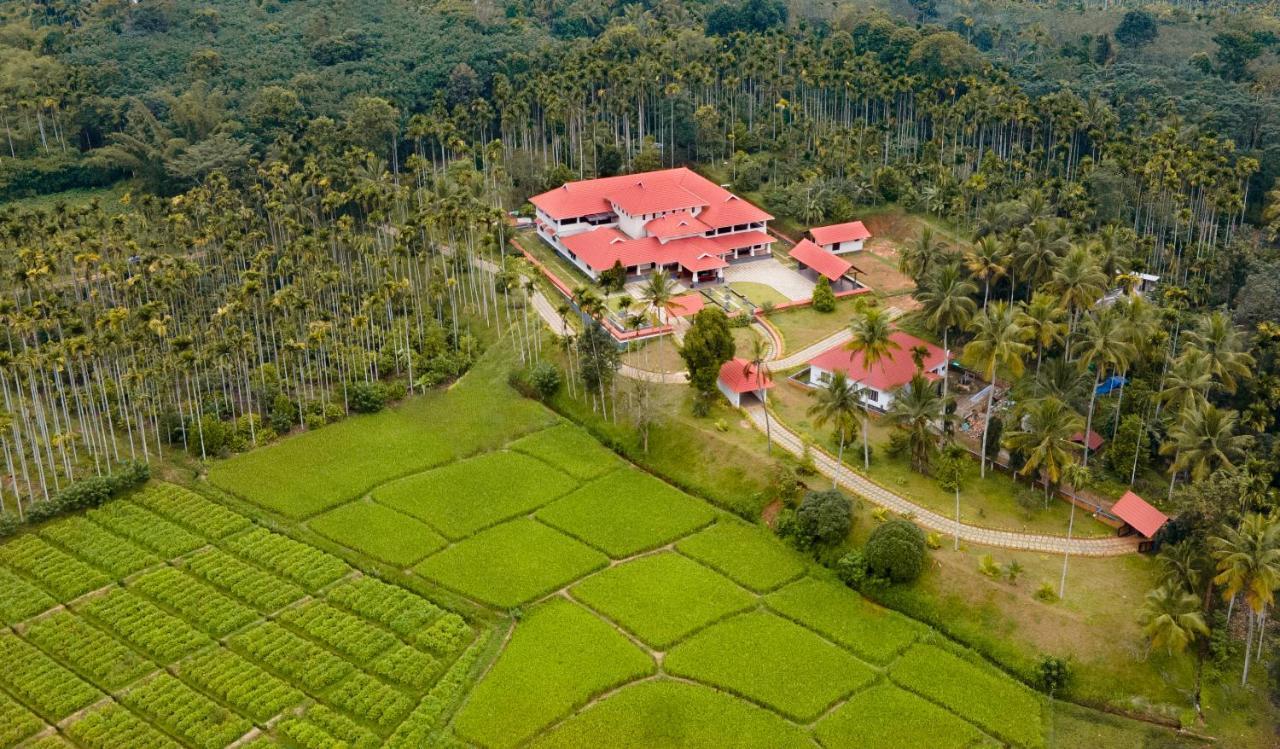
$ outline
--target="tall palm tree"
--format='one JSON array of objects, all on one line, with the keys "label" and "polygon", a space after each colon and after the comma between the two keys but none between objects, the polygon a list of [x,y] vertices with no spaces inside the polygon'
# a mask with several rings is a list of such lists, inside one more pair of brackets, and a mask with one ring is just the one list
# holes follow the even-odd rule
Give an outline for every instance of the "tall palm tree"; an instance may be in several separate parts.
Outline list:
[{"label": "tall palm tree", "polygon": [[1165,647],[1170,654],[1182,652],[1199,637],[1207,637],[1210,631],[1204,620],[1198,597],[1176,586],[1165,584],[1147,593],[1139,614],[1139,622],[1154,648]]},{"label": "tall palm tree", "polygon": [[927,474],[932,456],[936,449],[939,435],[933,428],[940,412],[943,416],[942,434],[948,431],[948,421],[954,421],[954,413],[948,413],[948,396],[939,395],[933,384],[921,373],[917,371],[909,382],[896,390],[891,405],[885,415],[886,423],[901,430],[907,435],[913,469],[922,474]]},{"label": "tall palm tree", "polygon": [[1000,240],[992,236],[982,236],[964,256],[965,266],[974,278],[983,281],[983,297],[982,308],[986,307],[989,301],[991,283],[1008,274],[1011,257]]},{"label": "tall palm tree", "polygon": [[655,315],[659,324],[664,323],[667,314],[675,311],[673,300],[675,296],[673,283],[665,271],[655,270],[647,279],[641,290],[641,299]]},{"label": "tall palm tree", "polygon": [[[770,379],[770,372],[768,366],[770,346],[763,338],[756,336],[752,341],[751,349],[747,363],[744,367],[743,376],[755,377],[757,389],[763,391],[765,383]],[[768,404],[764,404],[763,410],[766,426],[767,453],[771,454],[771,425]]]},{"label": "tall palm tree", "polygon": [[1176,359],[1164,376],[1164,388],[1156,395],[1161,403],[1182,412],[1207,405],[1207,394],[1214,381],[1209,356],[1202,350],[1195,348],[1188,348]]},{"label": "tall palm tree", "polygon": [[1078,413],[1057,398],[1049,397],[1033,402],[1027,407],[1019,429],[1008,434],[1006,442],[1010,449],[1020,451],[1026,456],[1026,463],[1018,472],[1028,476],[1037,470],[1045,483],[1045,502],[1047,506],[1051,488],[1057,488],[1067,466],[1072,465],[1080,445],[1071,439],[1080,429],[1083,421]]},{"label": "tall palm tree", "polygon": [[1245,350],[1247,345],[1240,330],[1234,326],[1226,312],[1217,309],[1201,318],[1194,329],[1187,331],[1186,338],[1188,344],[1208,354],[1211,372],[1216,380],[1228,394],[1236,392],[1238,380],[1251,378],[1255,361]]},{"label": "tall palm tree", "polygon": [[936,239],[932,227],[926,225],[921,231],[916,240],[901,249],[899,259],[899,270],[904,274],[918,280],[926,278],[941,250],[939,243]]},{"label": "tall palm tree", "polygon": [[1244,452],[1253,440],[1250,436],[1235,434],[1238,415],[1236,411],[1219,409],[1211,404],[1184,410],[1179,421],[1168,431],[1168,441],[1159,448],[1162,455],[1174,454],[1170,469],[1171,474],[1170,495],[1178,472],[1188,470],[1192,480],[1201,481],[1218,468],[1231,468],[1244,457]]},{"label": "tall palm tree", "polygon": [[1090,395],[1086,419],[1083,462],[1087,467],[1090,450],[1088,446],[1098,388],[1105,372],[1127,368],[1136,356],[1137,350],[1131,339],[1131,334],[1123,318],[1108,308],[1098,314],[1089,316],[1083,327],[1083,341],[1078,354],[1078,364],[1085,370],[1092,366],[1095,372],[1094,383]]},{"label": "tall palm tree", "polygon": [[989,381],[987,403],[985,411],[980,460],[980,476],[985,477],[987,442],[996,385],[996,372],[1004,371],[1016,378],[1024,371],[1023,358],[1031,350],[1022,340],[1024,334],[1011,307],[1003,302],[995,302],[976,316],[969,327],[975,336],[964,348],[962,359],[967,365],[981,373],[984,379]]},{"label": "tall palm tree", "polygon": [[[814,403],[809,406],[807,413],[813,420],[815,426],[820,429],[824,429],[830,424],[836,432],[838,443],[838,463],[843,465],[843,451],[850,433],[857,428],[857,421],[866,417],[866,407],[861,396],[861,389],[858,384],[848,379],[844,372],[836,371],[822,387],[813,392]],[[832,473],[833,488],[836,488],[836,472]]]},{"label": "tall palm tree", "polygon": [[1066,313],[1059,299],[1046,292],[1035,292],[1028,303],[1020,307],[1018,318],[1019,323],[1026,332],[1027,340],[1035,343],[1037,355],[1036,370],[1038,374],[1045,349],[1063,343],[1067,332]]},{"label": "tall palm tree", "polygon": [[959,266],[953,263],[945,263],[934,270],[925,286],[916,292],[916,298],[922,306],[922,313],[925,321],[932,329],[942,334],[944,355],[946,359],[943,375],[942,396],[945,403],[947,397],[951,354],[949,346],[949,335],[951,330],[966,327],[978,308],[971,296],[977,292],[976,285],[962,276]]},{"label": "tall palm tree", "polygon": [[1087,489],[1092,480],[1092,476],[1088,469],[1079,463],[1071,462],[1063,468],[1063,482],[1071,487],[1071,498],[1068,527],[1066,536],[1067,542],[1064,548],[1064,558],[1060,581],[1059,598],[1065,598],[1065,586],[1067,574],[1077,501],[1077,496],[1080,490]]},{"label": "tall palm tree", "polygon": [[1018,269],[1028,288],[1034,290],[1042,283],[1047,280],[1060,259],[1069,250],[1070,244],[1056,221],[1041,217],[1022,229],[1018,236],[1015,253]]},{"label": "tall palm tree", "polygon": [[1108,280],[1085,247],[1075,247],[1070,249],[1053,270],[1047,287],[1056,294],[1070,315],[1069,333],[1073,334],[1081,312],[1093,306],[1106,290]]},{"label": "tall palm tree", "polygon": [[[883,367],[882,361],[893,351],[902,347],[891,338],[892,328],[888,314],[882,307],[868,306],[852,320],[850,326],[852,336],[846,344],[847,349],[862,356],[862,365],[868,372],[877,366]],[[864,410],[862,416],[862,436],[864,456],[864,470],[869,470],[868,413]]]},{"label": "tall palm tree", "polygon": [[1237,528],[1226,527],[1221,535],[1210,540],[1218,572],[1213,582],[1223,586],[1223,600],[1232,600],[1242,593],[1250,612],[1242,685],[1247,682],[1254,628],[1263,618],[1268,607],[1274,604],[1275,592],[1280,586],[1280,520],[1266,518],[1258,513],[1250,513],[1244,517]]}]

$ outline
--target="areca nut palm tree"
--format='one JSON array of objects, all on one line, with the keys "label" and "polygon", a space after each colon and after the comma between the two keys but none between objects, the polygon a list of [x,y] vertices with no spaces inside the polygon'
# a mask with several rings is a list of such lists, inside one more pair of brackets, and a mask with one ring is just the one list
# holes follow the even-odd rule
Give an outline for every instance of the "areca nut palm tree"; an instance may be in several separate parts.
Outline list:
[{"label": "areca nut palm tree", "polygon": [[970,328],[975,337],[963,348],[962,360],[968,366],[980,372],[988,382],[987,403],[985,411],[980,460],[980,476],[985,477],[987,442],[996,386],[996,373],[1003,370],[1015,377],[1020,376],[1024,369],[1023,358],[1031,348],[1022,342],[1023,332],[1011,307],[1003,302],[994,302],[973,319]]},{"label": "areca nut palm tree", "polygon": [[1260,624],[1268,607],[1274,604],[1276,591],[1280,586],[1280,520],[1266,517],[1258,513],[1248,513],[1236,528],[1226,527],[1220,536],[1210,539],[1217,571],[1214,582],[1223,586],[1223,596],[1226,601],[1242,594],[1250,612],[1242,685],[1247,682],[1255,624]]},{"label": "areca nut palm tree", "polygon": [[[835,430],[838,441],[838,463],[843,466],[843,452],[850,433],[857,428],[858,420],[866,418],[866,406],[861,397],[860,387],[841,371],[835,371],[822,387],[813,392],[814,402],[806,409],[816,428],[823,429],[830,425]],[[833,471],[832,480],[833,489],[837,486],[837,472]]]},{"label": "areca nut palm tree", "polygon": [[1064,547],[1064,558],[1060,580],[1059,599],[1065,598],[1065,588],[1076,509],[1078,492],[1088,487],[1092,480],[1092,475],[1086,466],[1073,462],[1064,467],[1063,474],[1063,482],[1071,486],[1071,497],[1068,526],[1066,538],[1067,542]]},{"label": "areca nut palm tree", "polygon": [[1095,373],[1094,382],[1090,394],[1084,436],[1084,465],[1088,466],[1089,452],[1089,441],[1098,387],[1106,371],[1125,369],[1136,356],[1137,351],[1131,339],[1131,335],[1124,318],[1110,309],[1106,309],[1088,317],[1083,327],[1083,341],[1078,354],[1078,363],[1083,369],[1093,365]]},{"label": "areca nut palm tree", "polygon": [[[891,338],[892,332],[892,324],[887,312],[882,308],[874,306],[864,308],[850,323],[851,337],[844,347],[856,354],[861,354],[863,368],[868,371],[877,366],[883,367],[883,362],[893,351],[901,348],[899,344]],[[869,470],[868,413],[864,408],[862,415],[862,437],[864,456],[864,470]]]},{"label": "areca nut palm tree", "polygon": [[[770,346],[763,338],[756,336],[752,341],[750,353],[743,371],[744,377],[753,377],[756,381],[757,389],[763,393],[770,376],[768,366]],[[767,452],[771,455],[771,424],[767,402],[762,409],[764,415],[766,428]]]},{"label": "areca nut palm tree", "polygon": [[1046,397],[1033,402],[1026,410],[1021,428],[1008,434],[1006,441],[1011,450],[1021,450],[1027,458],[1019,473],[1030,476],[1035,470],[1039,472],[1045,484],[1045,500],[1047,505],[1050,489],[1059,485],[1068,466],[1073,464],[1080,445],[1071,439],[1080,429],[1083,421],[1079,414],[1062,401],[1054,397]]}]

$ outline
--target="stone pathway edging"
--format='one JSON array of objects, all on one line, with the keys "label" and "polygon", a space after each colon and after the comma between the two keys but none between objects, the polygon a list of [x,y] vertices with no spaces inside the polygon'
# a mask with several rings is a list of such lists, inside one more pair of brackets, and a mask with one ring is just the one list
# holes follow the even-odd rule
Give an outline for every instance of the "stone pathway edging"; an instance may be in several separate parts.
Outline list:
[{"label": "stone pathway edging", "polygon": [[[1069,553],[1080,556],[1117,556],[1136,552],[1137,546],[1135,539],[1121,537],[1068,539],[1064,536],[1024,533],[967,525],[920,506],[893,493],[840,464],[823,450],[810,446],[810,455],[819,472],[829,478],[835,477],[836,483],[873,503],[901,515],[911,515],[918,524],[931,530],[951,535],[958,533],[962,541],[989,546],[1048,553]],[[769,424],[773,442],[797,457],[803,454],[804,445],[799,437],[776,419],[771,419]],[[765,429],[763,406],[752,406],[744,409],[755,427],[761,431]]]}]

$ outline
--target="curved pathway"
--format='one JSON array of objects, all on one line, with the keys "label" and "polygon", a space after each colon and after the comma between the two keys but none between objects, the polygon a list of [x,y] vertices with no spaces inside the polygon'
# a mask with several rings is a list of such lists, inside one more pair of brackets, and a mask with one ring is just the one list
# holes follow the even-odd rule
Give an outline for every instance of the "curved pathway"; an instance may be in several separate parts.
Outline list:
[{"label": "curved pathway", "polygon": [[[1069,541],[1065,536],[1033,534],[993,529],[964,524],[916,504],[891,492],[841,464],[824,451],[811,445],[810,454],[819,472],[859,496],[899,514],[910,514],[919,525],[949,535],[958,534],[963,541],[1018,550],[1057,553],[1069,552],[1081,556],[1114,556],[1137,552],[1137,541],[1131,537],[1073,538]],[[805,451],[802,440],[776,419],[770,419],[769,426],[774,444],[799,457]],[[765,429],[764,408],[758,404],[744,408],[755,427],[761,431]]]}]

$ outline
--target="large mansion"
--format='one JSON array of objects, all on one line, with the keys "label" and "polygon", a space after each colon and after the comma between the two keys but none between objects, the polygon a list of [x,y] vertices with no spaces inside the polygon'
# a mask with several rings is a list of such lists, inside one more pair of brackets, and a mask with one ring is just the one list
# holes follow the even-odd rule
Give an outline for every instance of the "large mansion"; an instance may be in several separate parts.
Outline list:
[{"label": "large mansion", "polygon": [[572,182],[529,199],[536,209],[535,227],[539,236],[594,280],[620,263],[629,278],[660,269],[691,285],[722,282],[724,268],[732,262],[770,256],[771,236],[766,232],[770,214],[684,167],[666,170]]}]

